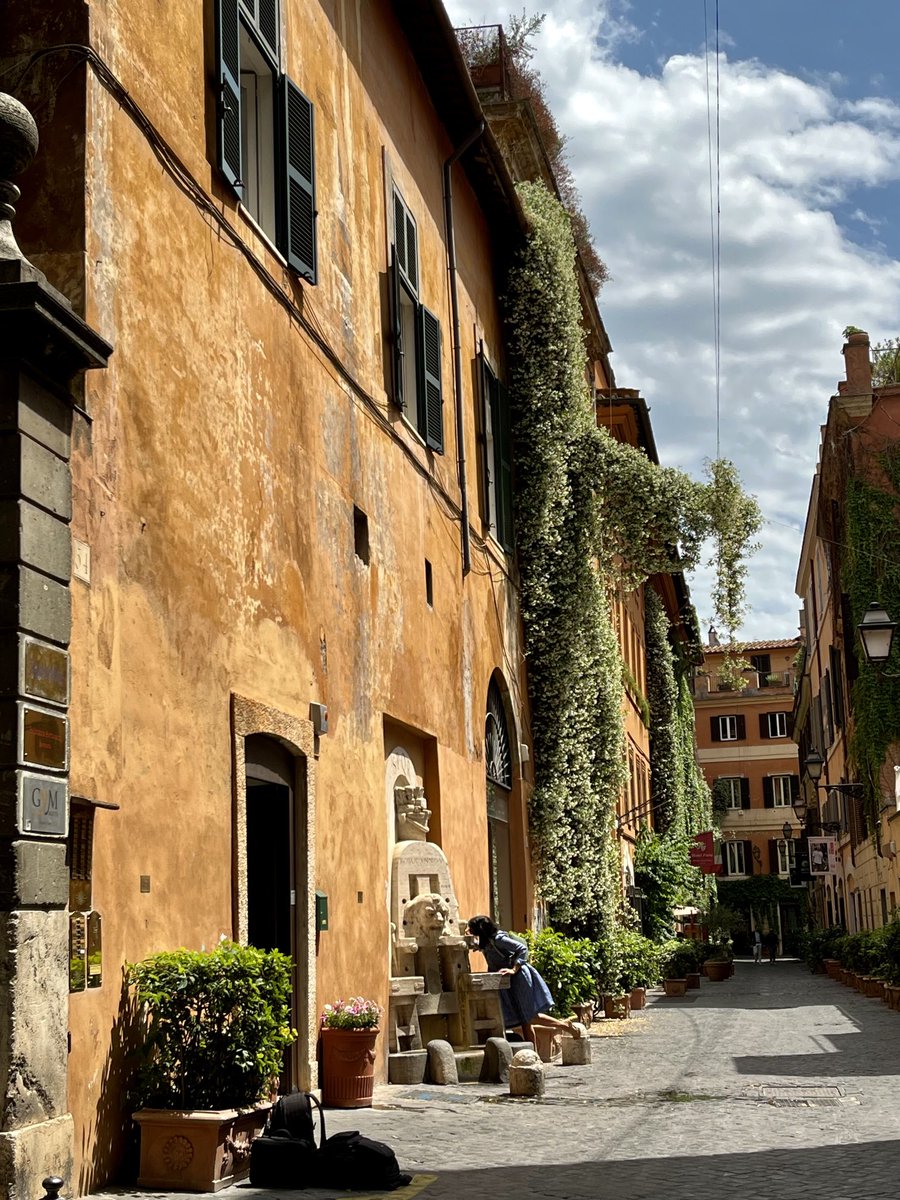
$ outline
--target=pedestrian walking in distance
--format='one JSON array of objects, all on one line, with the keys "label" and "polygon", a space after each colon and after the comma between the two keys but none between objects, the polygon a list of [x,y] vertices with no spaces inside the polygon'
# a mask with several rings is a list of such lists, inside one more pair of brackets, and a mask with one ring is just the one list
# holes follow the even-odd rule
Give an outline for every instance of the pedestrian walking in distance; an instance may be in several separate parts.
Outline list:
[{"label": "pedestrian walking in distance", "polygon": [[760,963],[762,956],[762,936],[759,929],[754,929],[752,936],[752,950],[754,963]]},{"label": "pedestrian walking in distance", "polygon": [[773,963],[776,961],[778,949],[778,935],[774,929],[770,929],[766,935],[765,942],[769,955],[769,962]]},{"label": "pedestrian walking in distance", "polygon": [[550,1027],[571,1034],[571,1021],[559,1020],[545,1012],[555,1003],[546,983],[538,971],[528,963],[528,950],[525,942],[498,927],[487,915],[476,915],[467,922],[467,932],[478,939],[478,948],[487,961],[489,971],[511,976],[510,988],[499,992],[505,1024],[512,1029],[520,1028],[525,1039],[536,1045],[533,1027]]}]

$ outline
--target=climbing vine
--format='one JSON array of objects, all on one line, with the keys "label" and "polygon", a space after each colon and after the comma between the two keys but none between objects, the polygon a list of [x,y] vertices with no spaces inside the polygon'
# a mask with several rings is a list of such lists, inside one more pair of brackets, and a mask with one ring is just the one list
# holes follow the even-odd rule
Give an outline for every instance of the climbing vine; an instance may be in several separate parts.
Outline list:
[{"label": "climbing vine", "polygon": [[[585,341],[570,219],[558,201],[539,183],[524,183],[519,191],[531,224],[531,234],[511,273],[506,297],[514,446],[517,470],[516,524],[533,718],[536,771],[530,815],[538,885],[552,921],[564,927],[580,926],[601,933],[614,922],[619,890],[614,821],[616,801],[627,778],[622,704],[623,666],[611,617],[610,590],[616,585],[634,589],[654,573],[690,570],[700,561],[706,539],[713,537],[719,563],[734,573],[733,583],[720,585],[731,615],[741,610],[744,576],[736,548],[749,546],[747,532],[755,502],[743,495],[731,464],[710,463],[708,483],[698,484],[683,472],[653,464],[641,450],[616,442],[596,421],[587,379]],[[735,520],[732,505],[737,504],[744,517]]]},{"label": "climbing vine", "polygon": [[[858,625],[870,603],[875,599],[892,614],[900,612],[900,562],[891,549],[896,543],[896,533],[900,516],[900,448],[892,447],[879,456],[884,475],[883,487],[858,477],[850,479],[847,486],[845,512],[847,550],[842,569],[850,601],[853,626]],[[890,746],[900,735],[900,650],[895,639],[890,662],[880,671],[861,658],[858,676],[852,687],[852,708],[854,719],[849,738],[849,753],[864,791],[866,823],[870,833],[877,833],[880,825],[881,771]]]}]

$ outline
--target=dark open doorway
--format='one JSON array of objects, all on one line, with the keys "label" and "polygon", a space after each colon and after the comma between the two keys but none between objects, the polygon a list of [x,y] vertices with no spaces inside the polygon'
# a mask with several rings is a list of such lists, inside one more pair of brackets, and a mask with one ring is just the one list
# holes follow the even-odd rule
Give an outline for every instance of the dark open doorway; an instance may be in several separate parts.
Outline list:
[{"label": "dark open doorway", "polygon": [[[297,961],[295,910],[296,893],[294,855],[295,835],[295,759],[284,747],[271,738],[254,734],[245,740],[246,798],[246,863],[247,937],[249,944],[264,949],[277,949]],[[279,1090],[291,1091],[296,1077],[292,1063],[292,1054],[288,1049]],[[293,988],[292,1023],[298,1025],[296,980]]]}]

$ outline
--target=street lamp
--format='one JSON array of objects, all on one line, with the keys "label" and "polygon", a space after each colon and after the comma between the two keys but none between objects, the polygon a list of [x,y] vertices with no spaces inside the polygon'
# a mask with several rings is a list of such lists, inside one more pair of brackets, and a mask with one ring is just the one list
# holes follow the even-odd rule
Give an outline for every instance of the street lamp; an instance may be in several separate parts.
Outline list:
[{"label": "street lamp", "polygon": [[800,794],[792,803],[792,807],[802,829],[805,825],[808,807],[808,801]]},{"label": "street lamp", "polygon": [[790,841],[792,837],[792,827],[790,823],[786,820],[782,828],[783,837],[785,841]]},{"label": "street lamp", "polygon": [[876,666],[887,662],[890,656],[893,637],[898,623],[891,620],[886,611],[876,602],[871,602],[858,629],[868,663]]},{"label": "street lamp", "polygon": [[823,756],[819,753],[817,749],[813,748],[807,756],[803,764],[807,774],[813,784],[818,784],[822,774],[825,762]]}]

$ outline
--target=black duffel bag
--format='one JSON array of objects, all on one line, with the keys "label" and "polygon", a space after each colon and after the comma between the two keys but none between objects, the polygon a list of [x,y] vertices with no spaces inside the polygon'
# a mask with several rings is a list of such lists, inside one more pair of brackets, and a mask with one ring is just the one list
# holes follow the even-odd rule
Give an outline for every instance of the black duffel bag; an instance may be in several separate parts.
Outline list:
[{"label": "black duffel bag", "polygon": [[264,1188],[297,1189],[317,1186],[319,1148],[316,1144],[312,1105],[319,1110],[320,1144],[324,1144],[326,1136],[324,1114],[316,1098],[308,1093],[296,1093],[279,1099],[272,1109],[264,1132],[252,1141],[250,1149],[250,1165],[249,1178],[251,1185]]}]

